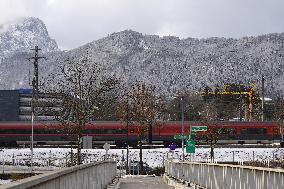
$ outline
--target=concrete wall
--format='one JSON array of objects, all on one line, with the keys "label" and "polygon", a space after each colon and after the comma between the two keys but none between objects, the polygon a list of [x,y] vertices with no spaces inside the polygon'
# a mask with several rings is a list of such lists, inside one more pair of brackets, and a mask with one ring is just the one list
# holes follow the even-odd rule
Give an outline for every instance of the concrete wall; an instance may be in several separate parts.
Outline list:
[{"label": "concrete wall", "polygon": [[67,168],[40,175],[35,176],[21,180],[5,185],[0,186],[0,189],[101,189],[106,188],[107,184],[111,183],[114,178],[115,178],[116,174],[116,162],[112,161],[105,161],[103,162],[99,162],[81,165]]},{"label": "concrete wall", "polygon": [[187,162],[177,162],[167,161],[165,165],[166,165],[166,174],[172,177],[179,179],[189,181],[187,182],[198,184],[204,187],[212,189],[270,189],[284,189],[284,169],[276,169],[255,167],[245,166],[232,165],[216,164],[205,163]]}]

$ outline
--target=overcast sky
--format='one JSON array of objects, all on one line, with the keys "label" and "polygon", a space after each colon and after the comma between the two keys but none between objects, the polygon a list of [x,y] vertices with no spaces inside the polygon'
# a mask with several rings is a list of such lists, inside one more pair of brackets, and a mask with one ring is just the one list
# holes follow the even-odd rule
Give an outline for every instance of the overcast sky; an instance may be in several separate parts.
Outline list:
[{"label": "overcast sky", "polygon": [[86,43],[106,36],[111,33],[127,29],[131,29],[145,34],[172,35],[182,38],[192,37],[199,38],[214,37],[232,37],[237,38],[247,36],[257,35],[275,32],[284,32],[284,0],[0,0],[0,24],[11,20],[18,17],[31,16],[40,18],[44,21],[52,38],[56,40],[61,49],[66,49],[75,48]]}]

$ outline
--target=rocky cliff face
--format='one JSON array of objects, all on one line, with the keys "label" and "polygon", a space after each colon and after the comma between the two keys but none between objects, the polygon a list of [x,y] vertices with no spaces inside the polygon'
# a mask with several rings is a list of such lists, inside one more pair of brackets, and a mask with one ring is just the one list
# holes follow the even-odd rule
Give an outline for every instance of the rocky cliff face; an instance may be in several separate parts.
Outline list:
[{"label": "rocky cliff face", "polygon": [[21,52],[27,52],[36,45],[40,46],[44,52],[55,51],[59,50],[57,45],[54,39],[51,39],[49,35],[45,25],[39,18],[22,18],[6,24],[0,26],[0,57],[4,57],[16,53]]}]

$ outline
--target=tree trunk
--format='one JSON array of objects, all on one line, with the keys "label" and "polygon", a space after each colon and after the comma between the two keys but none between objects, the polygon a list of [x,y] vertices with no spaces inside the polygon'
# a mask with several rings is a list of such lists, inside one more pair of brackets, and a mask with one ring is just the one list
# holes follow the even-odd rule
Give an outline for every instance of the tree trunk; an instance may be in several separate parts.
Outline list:
[{"label": "tree trunk", "polygon": [[149,144],[152,144],[152,124],[149,125],[148,136]]},{"label": "tree trunk", "polygon": [[143,165],[142,152],[142,139],[140,136],[139,145],[139,150],[140,148],[139,155],[140,159],[139,160],[139,169],[142,174],[144,173],[143,169]]},{"label": "tree trunk", "polygon": [[211,141],[210,148],[210,157],[211,163],[214,162],[214,146],[212,142]]},{"label": "tree trunk", "polygon": [[77,148],[77,165],[78,165],[82,164],[81,159],[81,137],[82,136],[78,135]]}]

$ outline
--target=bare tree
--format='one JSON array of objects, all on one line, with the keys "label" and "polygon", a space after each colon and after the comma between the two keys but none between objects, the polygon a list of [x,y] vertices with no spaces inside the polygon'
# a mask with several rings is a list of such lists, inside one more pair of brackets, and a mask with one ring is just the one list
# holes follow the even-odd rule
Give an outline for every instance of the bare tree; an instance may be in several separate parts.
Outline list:
[{"label": "bare tree", "polygon": [[140,151],[139,155],[140,159],[140,169],[142,173],[143,171],[142,148],[142,141],[148,133],[149,143],[152,143],[152,133],[153,127],[157,126],[161,122],[163,118],[162,114],[162,110],[164,107],[164,103],[162,98],[156,95],[154,87],[148,86],[142,82],[135,82],[131,87],[127,89],[121,97],[118,110],[119,110],[120,119],[127,123],[131,123],[138,126],[138,130],[139,146]]},{"label": "bare tree", "polygon": [[172,98],[169,102],[167,106],[168,119],[173,120],[181,120],[182,115],[181,114],[181,105],[180,101],[181,97],[183,98],[184,112],[184,119],[188,121],[195,121],[200,120],[200,113],[203,102],[203,101],[202,97],[198,94],[187,91],[185,92],[178,92],[175,98]]},{"label": "bare tree", "polygon": [[56,83],[53,87],[52,91],[59,95],[61,102],[60,110],[56,114],[56,120],[60,122],[63,130],[68,134],[76,137],[77,145],[77,164],[81,164],[81,145],[83,134],[86,124],[90,123],[94,118],[95,112],[98,111],[98,100],[108,92],[114,89],[117,83],[116,79],[112,78],[102,77],[102,68],[96,63],[89,60],[87,52],[86,56],[79,59],[67,59],[64,63],[62,67],[62,75],[61,79],[54,80],[52,81]]},{"label": "bare tree", "polygon": [[209,102],[210,103],[205,103],[202,109],[201,114],[202,122],[203,120],[204,124],[208,126],[208,129],[205,136],[205,139],[207,143],[210,147],[210,157],[211,161],[214,161],[214,149],[216,145],[220,138],[221,138],[225,135],[229,134],[230,130],[227,129],[223,127],[219,127],[218,122],[219,124],[218,118],[218,114],[216,110],[215,103]]}]

